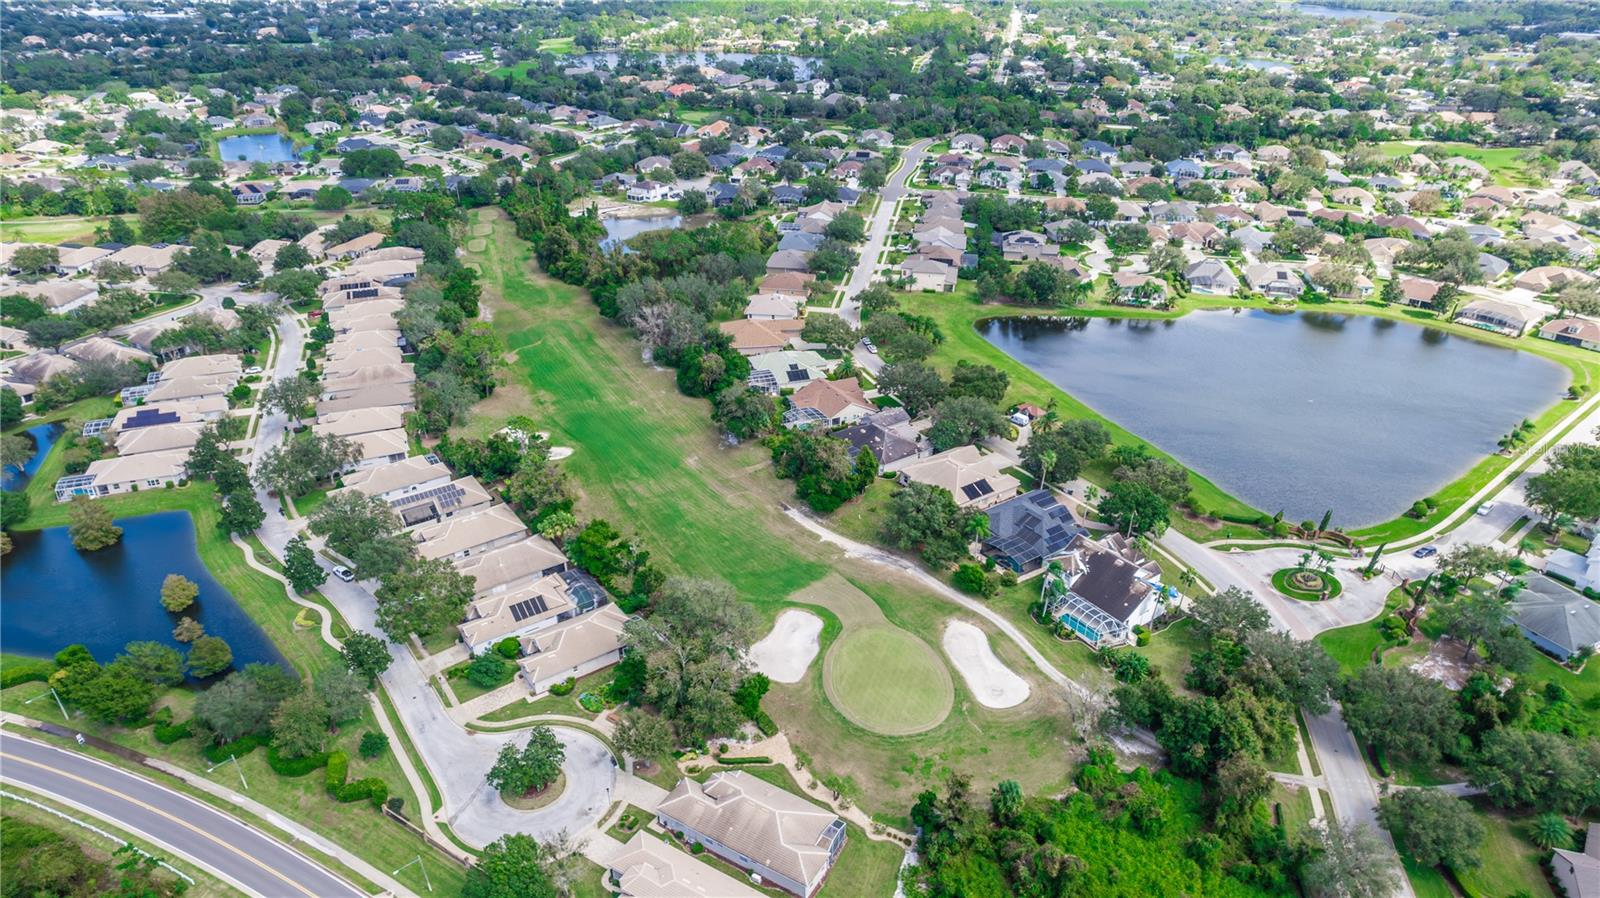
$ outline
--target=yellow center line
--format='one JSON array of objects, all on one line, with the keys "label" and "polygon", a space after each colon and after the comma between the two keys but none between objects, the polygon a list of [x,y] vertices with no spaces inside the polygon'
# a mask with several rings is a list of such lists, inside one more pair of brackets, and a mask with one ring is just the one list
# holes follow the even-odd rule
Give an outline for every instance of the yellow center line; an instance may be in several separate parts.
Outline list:
[{"label": "yellow center line", "polygon": [[254,856],[200,828],[130,795],[57,768],[0,750],[0,758],[26,764],[69,779],[137,805],[209,840],[219,846],[247,860],[310,898],[319,898],[316,894],[308,890]]}]

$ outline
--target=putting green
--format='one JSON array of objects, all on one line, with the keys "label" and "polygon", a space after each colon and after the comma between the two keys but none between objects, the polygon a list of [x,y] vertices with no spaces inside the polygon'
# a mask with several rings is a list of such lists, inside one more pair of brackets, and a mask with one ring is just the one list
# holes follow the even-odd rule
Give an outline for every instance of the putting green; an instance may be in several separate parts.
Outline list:
[{"label": "putting green", "polygon": [[954,691],[949,670],[930,646],[907,632],[891,626],[871,626],[847,632],[834,642],[824,661],[823,679],[827,698],[849,721],[871,732],[892,736],[903,736],[928,731],[943,721],[952,707]]}]

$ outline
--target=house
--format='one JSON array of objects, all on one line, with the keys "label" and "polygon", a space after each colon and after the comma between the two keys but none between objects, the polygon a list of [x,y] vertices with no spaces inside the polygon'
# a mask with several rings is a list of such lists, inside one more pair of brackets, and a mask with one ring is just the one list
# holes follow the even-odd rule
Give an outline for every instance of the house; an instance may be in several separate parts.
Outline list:
[{"label": "house", "polygon": [[118,433],[114,442],[118,457],[125,457],[147,453],[179,451],[189,452],[199,440],[204,424],[196,422],[138,428]]},{"label": "house", "polygon": [[748,382],[751,387],[775,394],[785,389],[797,389],[812,381],[825,379],[833,364],[813,350],[781,350],[752,357]]},{"label": "house", "polygon": [[894,135],[886,130],[878,129],[867,129],[858,135],[858,142],[864,145],[873,145],[881,148],[893,145],[894,141]]},{"label": "house", "polygon": [[1293,269],[1279,264],[1268,265],[1258,263],[1246,267],[1244,271],[1246,282],[1252,291],[1271,297],[1296,297],[1304,290],[1304,282]]},{"label": "house", "polygon": [[684,777],[655,808],[658,824],[768,883],[801,898],[809,898],[819,889],[845,843],[846,823],[835,814],[745,772],[737,770],[714,773],[703,785]]},{"label": "house", "polygon": [[[1360,271],[1354,271],[1349,288],[1333,294],[1342,297],[1351,297],[1368,298],[1375,292],[1375,284]],[[1334,263],[1320,261],[1307,267],[1306,274],[1313,284],[1321,286],[1327,282],[1322,280],[1323,275],[1337,275],[1339,266]]]},{"label": "house", "polygon": [[400,498],[446,485],[452,481],[452,473],[448,467],[425,456],[414,456],[393,464],[347,474],[343,478],[344,486],[335,492],[351,491],[380,498],[391,503]]},{"label": "house", "polygon": [[[1528,586],[1513,600],[1510,611],[1512,619],[1527,638],[1542,651],[1564,661],[1586,648],[1600,647],[1600,604],[1564,586],[1549,576],[1530,574],[1523,578]],[[1582,571],[1567,567],[1564,558],[1562,570],[1583,575],[1579,582],[1596,582],[1589,579],[1591,575],[1600,575],[1600,559],[1592,548],[1588,558],[1567,552],[1582,562]],[[1560,577],[1562,573],[1551,571],[1547,565],[1547,573]]]},{"label": "house", "polygon": [[1549,863],[1551,874],[1567,898],[1595,898],[1600,895],[1600,822],[1590,822],[1585,834],[1584,851],[1580,852],[1565,848],[1554,848]]},{"label": "house", "polygon": [[1027,230],[1019,230],[994,234],[993,240],[999,246],[1006,261],[1035,261],[1046,255],[1059,255],[1059,247],[1049,244],[1048,239],[1043,233]]},{"label": "house", "polygon": [[1117,271],[1112,276],[1113,284],[1117,291],[1117,302],[1132,305],[1166,306],[1168,300],[1165,282],[1148,275],[1127,271]]},{"label": "house", "polygon": [[245,182],[232,187],[230,191],[237,205],[246,206],[260,205],[267,200],[269,190],[267,186],[251,182]]},{"label": "house", "polygon": [[61,248],[55,271],[62,276],[71,276],[90,269],[101,259],[112,254],[113,250],[93,245],[73,248]]},{"label": "house", "polygon": [[566,680],[579,678],[619,662],[624,648],[624,625],[629,618],[613,605],[608,604],[591,613],[582,615],[558,627],[532,634],[521,641],[523,656],[518,662],[520,674],[535,696],[547,693],[551,687]]},{"label": "house", "polygon": [[200,424],[220,418],[228,412],[226,400],[148,404],[126,407],[118,411],[105,430],[107,434],[116,435],[148,428],[157,428],[179,424]]},{"label": "house", "polygon": [[91,462],[85,473],[61,477],[55,485],[54,492],[58,502],[66,501],[78,495],[97,497],[137,491],[141,489],[159,489],[185,481],[187,477],[186,465],[190,453],[188,449],[176,449],[102,459]]},{"label": "house", "polygon": [[1007,465],[1005,459],[996,454],[984,455],[974,446],[967,445],[947,450],[906,466],[899,474],[900,483],[919,482],[943,488],[950,493],[959,507],[969,510],[981,510],[1010,498],[1016,494],[1021,482],[1003,470]]},{"label": "house", "polygon": [[1399,284],[1402,304],[1413,307],[1424,308],[1431,308],[1437,295],[1444,285],[1440,282],[1424,278],[1412,277],[1401,277]]},{"label": "house", "polygon": [[924,256],[912,256],[899,263],[895,270],[900,276],[911,281],[911,290],[942,292],[952,292],[959,280],[958,268]]},{"label": "house", "polygon": [[1552,320],[1541,327],[1537,333],[1540,338],[1576,346],[1593,351],[1600,351],[1600,324],[1590,320],[1576,317],[1567,317]]},{"label": "house", "polygon": [[829,380],[815,380],[798,389],[790,398],[791,406],[797,409],[814,409],[829,426],[839,426],[853,424],[875,411],[876,406],[866,398],[857,378],[851,377],[835,381]]},{"label": "house", "polygon": [[1202,166],[1195,162],[1185,159],[1178,159],[1166,163],[1164,168],[1167,175],[1180,185],[1204,177],[1204,170]]},{"label": "house", "polygon": [[46,310],[59,314],[64,314],[94,302],[99,296],[98,285],[92,280],[72,280],[70,281],[49,281],[12,288],[6,291],[30,297],[44,306]]},{"label": "house", "polygon": [[372,231],[339,244],[326,250],[326,256],[336,260],[343,261],[358,258],[370,251],[378,248],[386,238],[382,232]]},{"label": "house", "polygon": [[1203,259],[1186,266],[1183,272],[1184,280],[1194,292],[1211,295],[1232,295],[1239,289],[1239,281],[1227,264],[1217,259]]},{"label": "house", "polygon": [[1082,148],[1084,153],[1106,163],[1116,164],[1118,157],[1118,152],[1115,147],[1103,141],[1095,140],[1088,140],[1083,143]]},{"label": "house", "polygon": [[479,597],[521,589],[544,577],[567,570],[570,566],[568,560],[554,544],[539,535],[531,535],[524,539],[483,553],[452,561],[457,571],[474,579],[475,595]]},{"label": "house", "polygon": [[493,649],[496,643],[508,638],[519,640],[604,606],[610,602],[603,588],[589,575],[579,570],[570,569],[546,575],[525,586],[475,598],[469,605],[458,631],[472,654],[477,655]]},{"label": "house", "polygon": [[401,495],[389,501],[390,507],[399,517],[403,526],[409,528],[468,514],[491,504],[494,499],[475,477],[470,476],[452,481],[443,486]]},{"label": "house", "polygon": [[990,534],[983,542],[982,554],[1020,574],[1027,574],[1041,569],[1045,563],[1063,552],[1074,537],[1086,532],[1048,489],[1036,489],[990,507],[986,512]]},{"label": "house", "polygon": [[1132,642],[1134,626],[1148,626],[1175,594],[1162,585],[1160,568],[1141,553],[1134,543],[1116,532],[1097,542],[1085,533],[1073,536],[1060,554],[1059,568],[1047,571],[1042,591],[1046,619],[1055,620],[1095,648]]},{"label": "house", "polygon": [[1479,299],[1462,306],[1455,316],[1457,322],[1519,338],[1540,316],[1538,312],[1507,302],[1491,299]]},{"label": "house", "polygon": [[787,294],[771,293],[759,293],[749,297],[744,312],[745,319],[774,321],[796,319],[799,315],[799,311],[804,299]]},{"label": "house", "polygon": [[674,199],[681,197],[681,190],[673,185],[651,180],[641,180],[629,187],[626,193],[627,198],[634,202],[653,202]]},{"label": "house", "polygon": [[990,148],[993,152],[1020,155],[1027,145],[1027,141],[1018,135],[1006,134],[995,138],[990,143]]},{"label": "house", "polygon": [[623,846],[622,850],[607,863],[607,885],[621,898],[657,898],[661,896],[692,896],[696,898],[757,898],[760,893],[696,858],[671,843],[640,830]]},{"label": "house", "polygon": [[774,252],[768,259],[765,270],[768,274],[785,271],[804,272],[809,272],[809,254],[799,250],[780,250]]},{"label": "house", "polygon": [[780,206],[793,206],[798,205],[805,200],[805,192],[802,188],[787,184],[775,186],[772,190],[772,200]]},{"label": "house", "polygon": [[863,450],[871,450],[879,463],[880,470],[895,470],[904,461],[915,458],[921,454],[920,435],[910,424],[909,414],[902,408],[894,407],[875,412],[863,418],[855,425],[835,432],[833,436],[850,444],[849,454],[852,460]]},{"label": "house", "polygon": [[1514,286],[1537,293],[1542,293],[1558,291],[1571,283],[1588,283],[1594,280],[1593,276],[1579,270],[1562,266],[1540,266],[1524,272],[1515,279]]},{"label": "house", "polygon": [[743,355],[751,356],[782,350],[799,337],[804,322],[797,318],[767,320],[747,318],[731,320],[718,325],[719,331],[729,336],[731,348]]},{"label": "house", "polygon": [[519,541],[528,535],[523,523],[508,506],[497,505],[464,517],[445,520],[419,528],[411,533],[418,546],[418,554],[425,558],[464,558]]},{"label": "house", "polygon": [[955,151],[980,153],[986,150],[989,142],[979,135],[970,133],[963,133],[953,137],[950,142],[950,148]]},{"label": "house", "polygon": [[635,164],[635,170],[641,175],[647,176],[656,171],[671,171],[671,162],[668,157],[660,155],[652,155],[641,160]]}]

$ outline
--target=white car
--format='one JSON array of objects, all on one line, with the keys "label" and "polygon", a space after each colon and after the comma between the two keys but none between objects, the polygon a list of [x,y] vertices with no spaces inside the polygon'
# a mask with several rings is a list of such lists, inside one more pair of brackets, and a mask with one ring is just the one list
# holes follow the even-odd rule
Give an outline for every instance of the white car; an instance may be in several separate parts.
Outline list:
[{"label": "white car", "polygon": [[339,579],[345,582],[353,582],[355,577],[352,571],[346,567],[341,565],[335,565],[332,569],[332,573]]},{"label": "white car", "polygon": [[878,349],[874,343],[869,338],[863,338],[861,342],[864,348],[870,353],[875,355],[878,353]]},{"label": "white car", "polygon": [[244,370],[244,375],[258,375],[263,373],[263,368],[260,366],[252,366]]},{"label": "white car", "polygon": [[1486,502],[1481,504],[1476,508],[1475,513],[1480,516],[1487,516],[1495,507],[1495,503],[1491,502]]}]

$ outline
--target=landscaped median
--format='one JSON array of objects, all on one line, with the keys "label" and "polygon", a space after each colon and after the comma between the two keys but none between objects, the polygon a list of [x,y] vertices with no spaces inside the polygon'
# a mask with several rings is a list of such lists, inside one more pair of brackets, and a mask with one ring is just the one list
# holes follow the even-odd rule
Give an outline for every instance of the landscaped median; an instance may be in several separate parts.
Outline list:
[{"label": "landscaped median", "polygon": [[1306,568],[1286,568],[1276,571],[1270,579],[1274,589],[1290,597],[1304,601],[1322,601],[1337,597],[1343,591],[1340,582],[1331,572]]}]

